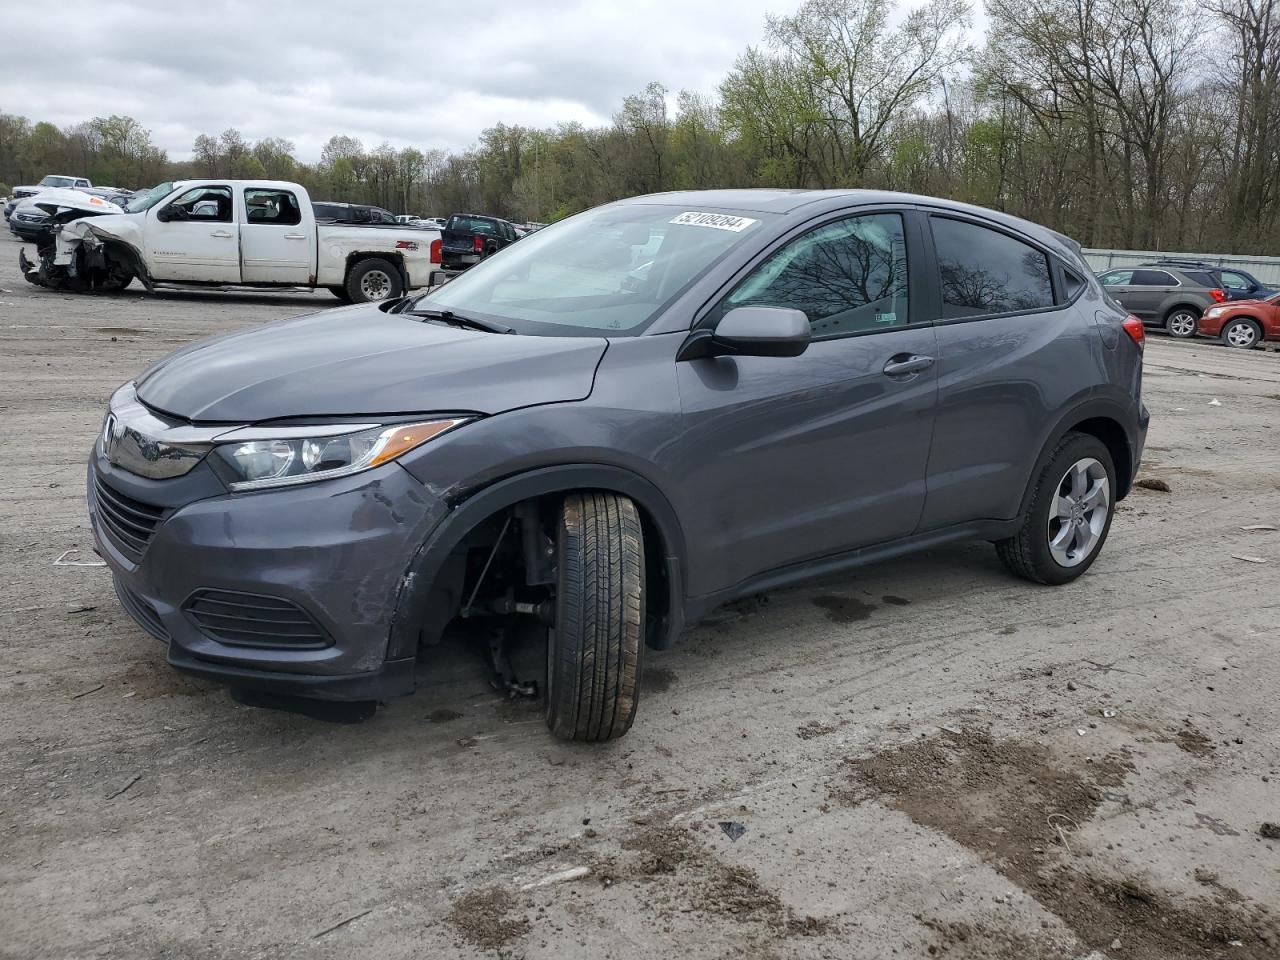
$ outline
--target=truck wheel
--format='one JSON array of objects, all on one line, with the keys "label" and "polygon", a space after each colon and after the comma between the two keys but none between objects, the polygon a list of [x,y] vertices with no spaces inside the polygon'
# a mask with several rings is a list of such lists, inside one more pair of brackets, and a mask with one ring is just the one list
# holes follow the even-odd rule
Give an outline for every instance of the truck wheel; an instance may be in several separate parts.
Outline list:
[{"label": "truck wheel", "polygon": [[1073,581],[1090,567],[1099,554],[1108,534],[1114,511],[1116,483],[1113,462],[1107,447],[1094,436],[1069,431],[1057,444],[1039,475],[1033,478],[1034,487],[1018,531],[1013,537],[995,543],[998,557],[1011,573],[1036,583],[1058,585]]},{"label": "truck wheel", "polygon": [[343,286],[331,286],[326,288],[330,293],[343,303],[351,303],[351,299],[345,287]]},{"label": "truck wheel", "polygon": [[599,742],[621,737],[630,729],[636,712],[643,643],[645,571],[642,530],[637,510],[632,500],[609,492],[571,494],[564,502],[559,520],[555,625],[549,632],[547,663],[547,723],[553,734],[564,739]]},{"label": "truck wheel", "polygon": [[353,303],[374,302],[397,298],[403,295],[403,282],[398,268],[392,262],[379,258],[372,258],[359,261],[350,269],[345,286],[348,295]]}]

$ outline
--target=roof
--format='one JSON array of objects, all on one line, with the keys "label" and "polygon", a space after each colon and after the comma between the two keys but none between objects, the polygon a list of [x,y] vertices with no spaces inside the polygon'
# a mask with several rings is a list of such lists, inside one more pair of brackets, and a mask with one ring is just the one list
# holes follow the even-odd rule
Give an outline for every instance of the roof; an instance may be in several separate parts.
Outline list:
[{"label": "roof", "polygon": [[993,221],[1067,253],[1071,258],[1083,262],[1079,243],[1045,226],[999,211],[943,198],[891,191],[862,189],[834,189],[828,190],[751,188],[722,190],[678,191],[640,196],[620,202],[671,205],[693,210],[724,210],[734,212],[755,212],[785,215],[805,212],[819,215],[827,210],[853,206],[885,204],[923,206],[971,214]]}]

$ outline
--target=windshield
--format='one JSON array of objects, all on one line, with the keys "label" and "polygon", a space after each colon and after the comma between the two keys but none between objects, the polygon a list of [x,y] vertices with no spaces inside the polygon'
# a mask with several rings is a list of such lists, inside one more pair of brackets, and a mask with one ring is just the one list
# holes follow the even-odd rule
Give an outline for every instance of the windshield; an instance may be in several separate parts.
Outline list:
[{"label": "windshield", "polygon": [[75,178],[62,176],[50,175],[44,177],[40,182],[40,186],[59,188],[70,188],[75,186]]},{"label": "windshield", "polygon": [[144,192],[135,193],[123,206],[127,213],[142,212],[149,209],[173,192],[175,184],[171,182],[165,182]]},{"label": "windshield", "polygon": [[518,333],[555,336],[591,335],[626,336],[639,334],[662,309],[725,254],[761,228],[768,214],[721,211],[700,212],[674,206],[624,203],[596,208],[537,232],[502,250],[416,303],[416,309],[455,311],[463,315],[482,316],[515,328]]}]

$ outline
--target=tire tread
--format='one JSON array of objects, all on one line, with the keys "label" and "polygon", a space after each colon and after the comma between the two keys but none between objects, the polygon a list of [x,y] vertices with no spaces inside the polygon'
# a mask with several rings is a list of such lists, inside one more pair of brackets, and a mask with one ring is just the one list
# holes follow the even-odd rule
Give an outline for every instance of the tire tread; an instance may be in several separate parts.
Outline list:
[{"label": "tire tread", "polygon": [[629,499],[609,492],[572,493],[564,502],[558,533],[559,563],[556,624],[549,649],[549,669],[554,672],[549,690],[547,721],[554,734],[567,739],[598,742],[622,736],[630,728],[636,712],[643,631],[644,564],[643,541],[638,510]]}]

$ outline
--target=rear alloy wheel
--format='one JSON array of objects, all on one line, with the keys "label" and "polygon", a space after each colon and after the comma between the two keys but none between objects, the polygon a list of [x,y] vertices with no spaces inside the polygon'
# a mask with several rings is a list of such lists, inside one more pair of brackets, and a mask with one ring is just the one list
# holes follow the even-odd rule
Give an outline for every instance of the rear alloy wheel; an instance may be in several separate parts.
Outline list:
[{"label": "rear alloy wheel", "polygon": [[1014,536],[996,543],[997,555],[1009,570],[1019,576],[1037,583],[1058,585],[1072,581],[1085,572],[1097,557],[1108,534],[1114,512],[1116,484],[1113,462],[1105,445],[1092,435],[1070,432],[1058,444],[1038,476],[1020,528]]},{"label": "rear alloy wheel", "polygon": [[637,709],[644,632],[645,570],[643,536],[638,512],[632,500],[610,492],[573,493],[564,500],[558,527],[555,623],[549,634],[547,658],[547,725],[556,736],[570,740],[600,742],[621,737],[630,729]]},{"label": "rear alloy wheel", "polygon": [[1261,331],[1259,327],[1254,321],[1243,318],[1230,320],[1221,331],[1222,342],[1227,346],[1239,349],[1250,349],[1256,346],[1261,338]]},{"label": "rear alloy wheel", "polygon": [[1166,317],[1166,330],[1171,336],[1181,339],[1190,339],[1196,335],[1198,324],[1198,316],[1188,308],[1177,308]]},{"label": "rear alloy wheel", "polygon": [[345,288],[352,302],[376,302],[397,298],[403,295],[403,283],[399,270],[392,262],[379,258],[372,258],[357,262],[349,272]]}]

